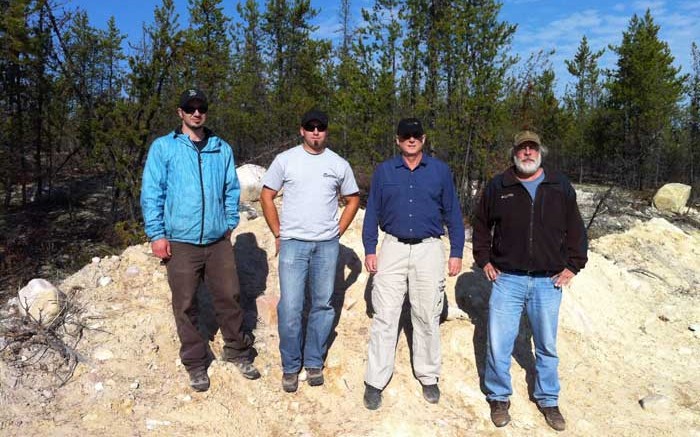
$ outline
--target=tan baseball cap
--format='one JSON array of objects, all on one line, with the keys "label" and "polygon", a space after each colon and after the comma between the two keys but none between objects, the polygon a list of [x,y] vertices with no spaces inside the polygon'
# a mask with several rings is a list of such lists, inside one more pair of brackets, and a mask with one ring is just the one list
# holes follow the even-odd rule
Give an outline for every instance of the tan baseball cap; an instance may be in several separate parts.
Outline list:
[{"label": "tan baseball cap", "polygon": [[514,147],[517,147],[524,143],[529,142],[534,143],[541,147],[541,141],[539,136],[535,133],[529,130],[524,130],[517,133],[514,138]]}]

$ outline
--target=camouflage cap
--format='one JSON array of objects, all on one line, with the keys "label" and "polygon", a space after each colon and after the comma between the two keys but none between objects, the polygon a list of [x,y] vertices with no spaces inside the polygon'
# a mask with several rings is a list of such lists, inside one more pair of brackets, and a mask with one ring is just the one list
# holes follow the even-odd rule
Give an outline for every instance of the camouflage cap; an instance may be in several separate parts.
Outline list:
[{"label": "camouflage cap", "polygon": [[524,130],[517,133],[514,138],[514,142],[513,147],[517,147],[524,143],[529,142],[534,143],[541,147],[541,141],[539,136],[535,133],[529,130]]}]

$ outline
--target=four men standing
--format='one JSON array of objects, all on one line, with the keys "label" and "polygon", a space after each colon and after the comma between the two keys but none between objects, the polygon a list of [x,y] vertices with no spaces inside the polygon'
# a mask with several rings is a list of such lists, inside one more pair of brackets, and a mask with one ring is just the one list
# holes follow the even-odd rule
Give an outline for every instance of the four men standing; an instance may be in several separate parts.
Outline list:
[{"label": "four men standing", "polygon": [[[566,424],[559,410],[556,341],[561,289],[586,264],[587,238],[571,183],[561,174],[541,166],[544,149],[537,134],[525,130],[516,136],[512,152],[513,166],[491,180],[481,198],[474,222],[473,258],[493,284],[489,305],[488,340],[484,383],[494,425],[501,427],[509,423],[510,362],[523,308],[528,317],[535,342],[536,381],[533,395],[550,426],[562,431]],[[206,96],[198,89],[185,90],[177,110],[182,126],[152,143],[144,171],[141,201],[146,230],[154,255],[166,262],[177,331],[181,343],[180,356],[195,391],[209,389],[207,369],[213,358],[206,339],[198,331],[198,303],[194,291],[203,279],[213,296],[216,318],[224,340],[224,359],[235,364],[245,378],[256,379],[261,375],[253,365],[252,334],[243,333],[239,285],[229,233],[238,225],[239,186],[230,145],[204,127],[208,106]],[[465,229],[452,174],[445,163],[424,153],[426,135],[418,118],[401,119],[395,135],[400,154],[378,165],[372,178],[363,227],[366,269],[374,275],[372,298],[374,314],[371,326],[363,403],[370,411],[380,407],[382,391],[393,374],[399,322],[406,294],[411,306],[413,368],[427,402],[438,403],[440,396],[438,385],[441,361],[439,319],[444,306],[445,268],[444,249],[440,238],[447,228],[451,248],[446,271],[452,277],[461,271]],[[299,371],[306,369],[309,386],[324,384],[323,367],[335,313],[332,304],[340,237],[350,225],[359,207],[359,190],[348,162],[326,147],[328,116],[315,109],[302,115],[300,130],[302,144],[278,155],[265,174],[260,201],[279,256],[280,301],[277,309],[284,392],[297,391]],[[284,204],[280,215],[272,200],[284,188]],[[386,233],[377,255],[378,227]],[[339,216],[338,197],[345,199],[346,207]],[[309,312],[305,328],[303,314],[308,295]]]}]

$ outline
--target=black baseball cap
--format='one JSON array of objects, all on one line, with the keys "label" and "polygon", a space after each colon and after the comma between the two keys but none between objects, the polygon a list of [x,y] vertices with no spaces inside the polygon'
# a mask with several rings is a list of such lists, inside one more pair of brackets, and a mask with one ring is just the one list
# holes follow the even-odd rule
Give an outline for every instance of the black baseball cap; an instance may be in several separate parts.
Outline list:
[{"label": "black baseball cap", "polygon": [[416,118],[405,118],[400,120],[397,127],[397,132],[396,132],[398,136],[406,137],[410,136],[419,137],[423,135],[424,131],[421,122]]},{"label": "black baseball cap", "polygon": [[328,125],[328,117],[326,113],[322,111],[318,110],[310,110],[303,115],[301,119],[301,125],[303,126],[312,121],[316,121],[322,125],[322,126],[327,127]]},{"label": "black baseball cap", "polygon": [[202,105],[208,105],[208,101],[206,96],[202,90],[195,88],[189,88],[182,93],[180,99],[179,107],[182,108],[189,106],[189,103],[194,100],[199,100]]}]

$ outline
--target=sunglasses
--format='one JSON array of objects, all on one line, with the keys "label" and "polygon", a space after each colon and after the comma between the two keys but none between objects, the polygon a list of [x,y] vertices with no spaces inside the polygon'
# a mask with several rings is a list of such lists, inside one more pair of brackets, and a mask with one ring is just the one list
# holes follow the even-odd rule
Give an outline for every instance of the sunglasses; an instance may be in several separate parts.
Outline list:
[{"label": "sunglasses", "polygon": [[316,129],[320,132],[325,132],[327,128],[328,127],[324,125],[319,123],[310,122],[303,125],[302,128],[307,131],[312,132]]},{"label": "sunglasses", "polygon": [[412,134],[400,135],[398,135],[398,139],[401,141],[406,141],[412,138],[413,138],[420,141],[423,137],[423,134],[413,133]]},{"label": "sunglasses", "polygon": [[208,106],[206,105],[196,106],[198,107],[190,106],[188,105],[181,108],[186,114],[192,114],[196,111],[198,110],[200,114],[205,114],[208,110]]}]

